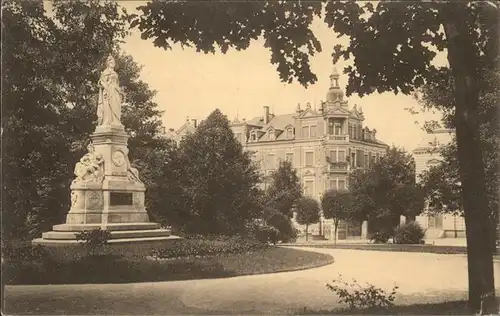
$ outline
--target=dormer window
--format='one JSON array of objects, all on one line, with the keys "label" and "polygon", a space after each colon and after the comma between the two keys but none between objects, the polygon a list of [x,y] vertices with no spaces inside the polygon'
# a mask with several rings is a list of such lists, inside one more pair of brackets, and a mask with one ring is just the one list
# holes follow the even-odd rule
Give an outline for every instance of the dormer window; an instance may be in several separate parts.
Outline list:
[{"label": "dormer window", "polygon": [[269,130],[268,133],[268,139],[271,140],[275,140],[275,131],[273,130]]},{"label": "dormer window", "polygon": [[256,136],[255,132],[252,132],[250,136],[251,141],[256,141]]},{"label": "dormer window", "polygon": [[287,138],[289,139],[293,138],[293,130],[292,128],[288,128],[287,131]]}]

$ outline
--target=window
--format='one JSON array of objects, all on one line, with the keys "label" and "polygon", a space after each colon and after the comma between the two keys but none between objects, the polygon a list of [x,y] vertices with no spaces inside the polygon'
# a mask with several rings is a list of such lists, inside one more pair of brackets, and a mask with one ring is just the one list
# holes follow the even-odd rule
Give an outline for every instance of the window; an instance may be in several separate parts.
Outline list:
[{"label": "window", "polygon": [[317,137],[317,126],[310,126],[310,137]]},{"label": "window", "polygon": [[288,128],[290,129],[287,129],[287,138],[293,138],[293,132],[292,128]]},{"label": "window", "polygon": [[285,160],[286,158],[286,161],[293,163],[293,159],[294,155],[293,153],[286,153]]},{"label": "window", "polygon": [[331,162],[336,162],[337,160],[337,152],[333,150],[331,150],[329,156]]},{"label": "window", "polygon": [[314,160],[313,162],[314,157],[313,156],[313,152],[306,152],[305,155],[305,166],[308,167],[312,167]]},{"label": "window", "polygon": [[334,133],[334,123],[331,121],[329,121],[329,126],[328,133],[329,135],[333,135]]},{"label": "window", "polygon": [[307,138],[309,137],[309,128],[308,126],[304,126],[303,128],[302,126],[302,137]]},{"label": "window", "polygon": [[338,182],[338,190],[346,190],[346,185],[345,180],[341,179],[339,179]]},{"label": "window", "polygon": [[314,181],[305,181],[304,190],[306,192],[304,192],[306,196],[313,196],[314,194]]},{"label": "window", "polygon": [[256,136],[254,131],[251,135],[251,141],[255,141],[256,140]]},{"label": "window", "polygon": [[275,170],[276,168],[276,162],[275,155],[273,154],[269,154],[268,156],[267,169],[270,170]]},{"label": "window", "polygon": [[269,140],[274,140],[275,138],[275,132],[274,130],[270,130],[268,133],[268,136]]},{"label": "window", "polygon": [[369,161],[368,154],[365,154],[364,157],[364,167],[369,167]]},{"label": "window", "polygon": [[339,123],[335,123],[335,135],[341,135],[341,124]]},{"label": "window", "polygon": [[338,151],[338,161],[343,162],[345,162],[346,161],[345,156],[345,151],[341,150],[343,151]]},{"label": "window", "polygon": [[242,133],[236,133],[235,135],[236,139],[240,142],[242,142]]},{"label": "window", "polygon": [[329,182],[329,189],[332,190],[337,190],[337,180],[335,179],[330,179]]},{"label": "window", "polygon": [[378,153],[376,153],[376,161],[377,163],[380,159],[380,154]]}]

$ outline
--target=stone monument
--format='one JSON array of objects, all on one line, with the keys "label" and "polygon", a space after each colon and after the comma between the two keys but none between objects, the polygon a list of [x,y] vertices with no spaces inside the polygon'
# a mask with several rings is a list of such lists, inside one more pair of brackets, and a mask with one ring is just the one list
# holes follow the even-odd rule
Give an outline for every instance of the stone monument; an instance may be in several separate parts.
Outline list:
[{"label": "stone monument", "polygon": [[71,192],[71,206],[64,224],[53,226],[53,231],[42,234],[42,238],[34,239],[32,244],[53,245],[77,243],[76,233],[99,228],[110,231],[111,235],[110,243],[122,243],[160,241],[180,238],[170,235],[169,229],[161,229],[159,224],[150,222],[145,206],[145,187],[139,176],[138,170],[132,167],[128,157],[128,136],[121,121],[121,110],[123,93],[119,85],[118,74],[114,71],[115,62],[113,56],[108,56],[106,67],[102,73],[99,82],[99,94],[97,112],[98,121],[95,131],[90,137],[91,141],[87,147],[88,152],[76,164],[74,170],[75,178],[70,186]]}]

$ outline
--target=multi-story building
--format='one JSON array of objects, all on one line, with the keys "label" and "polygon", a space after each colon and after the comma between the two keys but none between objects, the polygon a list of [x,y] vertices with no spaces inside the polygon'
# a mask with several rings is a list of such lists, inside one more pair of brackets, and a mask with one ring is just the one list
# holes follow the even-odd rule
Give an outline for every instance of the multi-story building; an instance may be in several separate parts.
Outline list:
[{"label": "multi-story building", "polygon": [[[277,115],[270,113],[269,106],[264,106],[262,115],[249,120],[234,119],[230,124],[236,138],[242,143],[245,149],[254,152],[254,159],[258,162],[262,176],[264,190],[268,184],[270,174],[278,168],[280,160],[289,160],[296,170],[304,189],[304,194],[319,200],[324,192],[330,189],[339,190],[348,190],[348,175],[353,169],[368,167],[386,153],[388,146],[376,138],[376,130],[363,126],[364,117],[362,109],[356,105],[350,108],[339,85],[339,74],[335,69],[330,77],[331,83],[324,102],[320,103],[319,109],[312,108],[308,102],[303,110],[299,103],[293,113]],[[367,223],[340,222],[338,229],[338,239],[365,239],[367,234]],[[321,219],[320,223],[310,226],[310,233],[333,239],[332,221]],[[188,119],[183,126],[170,136],[179,142],[186,133],[192,133],[196,128],[196,121]]]},{"label": "multi-story building", "polygon": [[[465,237],[465,225],[463,217],[449,214],[439,214],[440,210],[435,210],[431,214],[427,203],[422,215],[416,217],[417,222],[426,230],[426,239],[432,239],[450,237]],[[426,134],[419,144],[417,148],[413,151],[415,159],[417,182],[420,181],[419,175],[432,166],[440,163],[442,158],[439,152],[439,147],[448,144],[452,139],[454,134],[454,130],[444,129],[437,129]]]},{"label": "multi-story building", "polygon": [[[243,144],[246,149],[255,153],[254,158],[258,163],[264,179],[263,187],[267,186],[267,178],[279,165],[280,160],[289,160],[297,172],[304,189],[304,194],[319,200],[324,192],[329,189],[344,190],[348,188],[348,175],[353,169],[367,167],[384,155],[388,146],[377,139],[375,129],[371,130],[363,125],[364,117],[362,110],[355,105],[349,109],[348,101],[344,99],[344,93],[339,86],[339,75],[335,69],[330,77],[331,84],[326,96],[326,101],[321,102],[319,109],[312,108],[309,102],[303,110],[298,104],[294,113],[278,115],[270,113],[268,106],[264,106],[262,115],[249,120],[234,120],[231,125],[237,139]],[[338,239],[353,238],[365,238],[367,231],[367,223],[340,223],[338,231]],[[313,226],[311,230],[315,235],[322,235],[328,238],[332,237],[331,221],[322,220],[318,225]]]}]

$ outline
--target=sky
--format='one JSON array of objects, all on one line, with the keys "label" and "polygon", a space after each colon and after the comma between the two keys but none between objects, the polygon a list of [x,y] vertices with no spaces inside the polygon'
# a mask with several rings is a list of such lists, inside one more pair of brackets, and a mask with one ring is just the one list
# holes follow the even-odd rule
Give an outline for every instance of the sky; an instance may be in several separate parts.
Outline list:
[{"label": "sky", "polygon": [[[263,106],[268,106],[275,115],[293,113],[299,102],[304,109],[307,102],[316,107],[325,99],[330,83],[329,77],[334,67],[331,56],[335,44],[347,44],[347,40],[337,40],[335,33],[320,20],[313,22],[313,30],[322,44],[323,51],[311,57],[311,66],[319,81],[306,89],[297,83],[287,84],[281,82],[277,70],[270,62],[271,51],[263,47],[263,41],[255,41],[247,50],[240,52],[230,50],[225,54],[210,54],[198,53],[192,48],[182,49],[179,44],[171,50],[155,47],[151,40],[142,40],[137,29],[133,30],[122,46],[123,51],[130,54],[137,63],[143,66],[141,77],[151,88],[157,91],[156,101],[164,112],[163,119],[165,127],[177,129],[185,122],[186,118],[202,120],[218,107],[231,121],[236,117],[250,119],[263,114]],[[348,98],[350,108],[355,104],[362,107],[365,115],[365,126],[377,129],[377,138],[390,145],[394,144],[410,151],[417,146],[426,133],[420,128],[426,120],[440,119],[439,113],[422,112],[422,108],[411,96],[395,95],[391,93],[374,94],[360,98],[354,94]],[[143,1],[119,1],[120,5],[126,8],[130,14]],[[339,83],[344,90],[347,82],[347,75],[342,74]],[[444,64],[446,60],[443,55],[438,55],[436,64]],[[420,114],[413,115],[404,108],[415,108]],[[340,73],[346,64],[340,62],[336,66]]]}]

